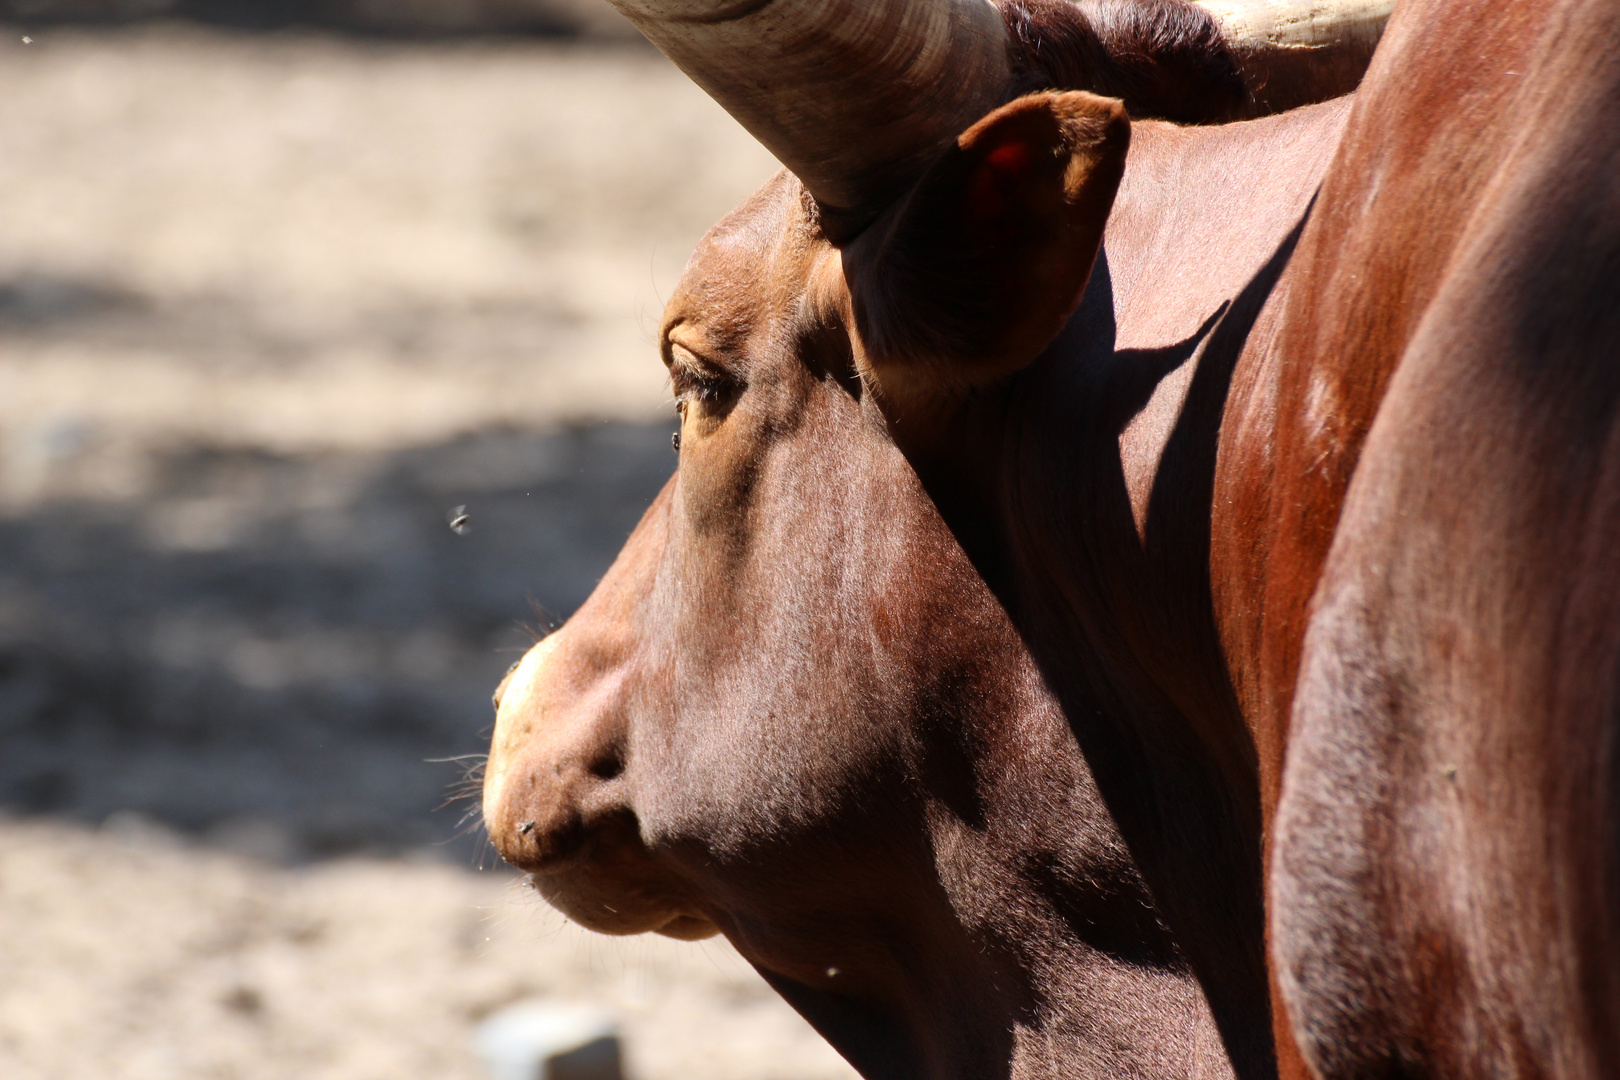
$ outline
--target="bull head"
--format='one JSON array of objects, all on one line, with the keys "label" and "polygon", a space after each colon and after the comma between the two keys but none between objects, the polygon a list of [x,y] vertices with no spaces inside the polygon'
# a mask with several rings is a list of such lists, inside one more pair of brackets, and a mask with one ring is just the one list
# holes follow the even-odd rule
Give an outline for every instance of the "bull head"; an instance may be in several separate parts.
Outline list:
[{"label": "bull head", "polygon": [[[857,369],[840,253],[809,222],[810,197],[786,172],[706,236],[666,312],[661,338],[682,411],[680,465],[592,596],[568,622],[533,649],[503,684],[485,788],[485,819],[497,849],[569,918],[597,931],[699,938],[720,932],[866,1076],[1001,1076],[1014,1059],[1031,1072],[1058,1075],[1076,1047],[1123,1046],[1166,1069],[1189,1053],[1228,1076],[1221,1040],[1196,983],[1166,932],[1059,709],[1011,623],[934,508]],[[962,169],[944,169],[941,186],[962,190]]]},{"label": "bull head", "polygon": [[[1080,89],[1025,92],[1052,59],[1024,49],[1032,3],[1005,12],[979,0],[618,0],[628,16],[789,166],[703,239],[665,313],[659,340],[682,418],[679,467],[591,598],[567,624],[536,646],[501,685],[483,803],[494,846],[568,916],[600,932],[726,937],[867,1076],[1047,1075],[1110,1059],[1128,1045],[1138,1072],[1181,1074],[1189,1054],[1217,1077],[1233,1071],[1210,1007],[1164,926],[1050,691],[984,578],[945,525],[913,467],[951,433],[952,404],[1030,363],[1067,322],[1092,269],[1130,142],[1125,105]],[[1107,59],[1121,4],[1047,5],[1046,16],[1102,51],[1086,71],[1130,101],[1183,101],[1164,89],[1188,70],[1174,50],[1240,18],[1161,3],[1181,23],[1162,56],[1125,70]],[[1253,85],[1271,53],[1244,37],[1209,65],[1192,64],[1219,117],[1254,106]],[[1320,50],[1337,64],[1365,41],[1341,33]]]}]

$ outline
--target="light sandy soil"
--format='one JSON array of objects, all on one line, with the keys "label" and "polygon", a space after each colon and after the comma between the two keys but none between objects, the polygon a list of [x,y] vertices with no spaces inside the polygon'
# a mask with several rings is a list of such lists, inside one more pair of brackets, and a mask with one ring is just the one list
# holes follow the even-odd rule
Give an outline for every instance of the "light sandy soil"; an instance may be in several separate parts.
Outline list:
[{"label": "light sandy soil", "polygon": [[[666,397],[651,341],[661,304],[700,233],[774,171],[772,159],[652,49],[481,44],[425,47],[295,37],[240,38],[173,29],[100,36],[57,29],[23,47],[13,33],[0,34],[0,265],[8,319],[0,421],[25,446],[69,422],[98,427],[104,437],[204,439],[279,449],[386,447],[435,440],[500,421],[528,425],[587,415],[647,419]],[[39,473],[14,464],[5,475],[8,502],[39,495]]]},{"label": "light sandy soil", "polygon": [[[650,342],[660,304],[700,232],[775,169],[753,142],[649,49],[506,44],[404,45],[303,36],[231,36],[170,27],[115,33],[40,31],[31,47],[0,27],[0,1076],[11,1078],[476,1078],[469,1031],[491,1009],[530,995],[601,1004],[622,1018],[632,1078],[813,1078],[851,1074],[725,945],[597,938],[569,927],[497,871],[474,872],[472,843],[451,840],[459,810],[434,812],[457,767],[424,760],[478,752],[487,738],[490,687],[539,626],[579,604],[670,469],[666,388]],[[474,531],[453,535],[444,513],[469,504]]]},{"label": "light sandy soil", "polygon": [[641,1080],[842,1080],[853,1073],[723,942],[681,943],[659,938],[607,939],[569,925],[506,874],[480,874],[432,863],[351,859],[281,870],[235,856],[187,849],[153,826],[117,821],[100,833],[58,824],[9,822],[0,836],[0,1074],[11,1080],[406,1080],[477,1080],[484,1075],[471,1041],[475,1022],[508,1002],[535,997],[600,1006],[619,1018],[627,1076]]}]

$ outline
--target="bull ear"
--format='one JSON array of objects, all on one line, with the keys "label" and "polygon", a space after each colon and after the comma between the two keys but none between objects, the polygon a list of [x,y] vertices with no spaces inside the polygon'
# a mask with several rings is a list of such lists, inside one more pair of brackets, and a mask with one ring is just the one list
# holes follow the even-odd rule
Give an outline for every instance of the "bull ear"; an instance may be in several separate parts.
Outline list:
[{"label": "bull ear", "polygon": [[995,110],[963,134],[927,171],[895,211],[843,251],[854,322],[858,363],[882,396],[897,400],[945,400],[1023,368],[1050,343],[1075,309],[1092,268],[1122,172],[1129,140],[1129,122],[1121,102],[1080,91],[1033,94]]}]

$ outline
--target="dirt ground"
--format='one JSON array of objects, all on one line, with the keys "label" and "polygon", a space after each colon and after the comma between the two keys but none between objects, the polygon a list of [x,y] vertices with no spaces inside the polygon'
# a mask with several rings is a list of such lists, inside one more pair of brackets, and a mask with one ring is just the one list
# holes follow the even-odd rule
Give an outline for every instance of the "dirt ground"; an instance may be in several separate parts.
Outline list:
[{"label": "dirt ground", "polygon": [[[698,235],[775,169],[769,156],[646,46],[361,41],[295,34],[234,35],[176,26],[30,32],[0,26],[0,1077],[478,1077],[469,1034],[482,1015],[528,995],[601,1004],[621,1019],[632,1078],[808,1078],[852,1075],[725,945],[597,938],[567,926],[454,835],[463,806],[438,809],[466,762],[488,739],[490,688],[534,634],[582,601],[671,467],[667,393],[651,340],[660,305]],[[464,504],[473,528],[457,536],[445,515]]]},{"label": "dirt ground", "polygon": [[11,821],[4,826],[1,884],[0,1072],[10,1080],[225,1078],[232,1080],[477,1080],[484,1075],[469,1037],[475,1022],[506,1003],[536,997],[605,1007],[619,1020],[627,1076],[645,1080],[841,1078],[854,1074],[724,943],[681,943],[662,938],[608,939],[574,928],[506,874],[483,874],[432,862],[351,858],[287,869],[232,855],[192,849],[148,822],[116,821],[98,833],[54,823]]}]

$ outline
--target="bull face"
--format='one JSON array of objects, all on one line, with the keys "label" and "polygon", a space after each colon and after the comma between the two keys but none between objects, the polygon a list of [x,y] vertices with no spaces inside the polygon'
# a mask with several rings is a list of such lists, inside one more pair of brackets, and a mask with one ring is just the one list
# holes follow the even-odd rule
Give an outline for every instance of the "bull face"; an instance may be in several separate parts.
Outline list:
[{"label": "bull face", "polygon": [[[1166,1002],[1179,1032],[1208,1029],[1206,1008],[1167,939],[1056,706],[1008,619],[939,516],[894,437],[942,438],[953,406],[975,385],[1032,359],[1072,311],[1095,254],[1124,153],[1124,120],[1115,103],[1076,93],[1015,101],[969,131],[903,201],[851,243],[835,247],[799,182],[784,172],[704,238],[665,314],[661,342],[682,418],[679,467],[590,599],[566,625],[536,646],[501,686],[483,812],[496,849],[568,916],[597,931],[698,938],[721,932],[868,1075],[1005,1070],[1022,1023],[1128,1024],[1144,1040],[1137,1018],[1105,1015],[1081,990],[1050,998],[1039,974],[1048,967]],[[1075,938],[1077,920],[1107,928],[1108,947]],[[922,1037],[944,1015],[955,1029]]]},{"label": "bull face", "polygon": [[[923,834],[913,801],[899,794],[916,765],[914,714],[900,687],[939,698],[947,688],[916,684],[967,677],[958,658],[936,658],[933,673],[914,661],[919,636],[941,621],[917,601],[959,591],[967,573],[847,369],[810,359],[820,327],[799,287],[830,255],[824,244],[806,241],[796,183],[784,175],[708,236],[669,306],[663,338],[682,418],[679,468],[593,596],[568,624],[534,649],[503,686],[486,790],[486,816],[498,849],[569,915],[595,930],[705,936],[793,895],[823,895],[829,878],[857,874],[862,862],[926,858],[912,839]],[[817,972],[837,963],[818,956]]]}]

